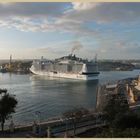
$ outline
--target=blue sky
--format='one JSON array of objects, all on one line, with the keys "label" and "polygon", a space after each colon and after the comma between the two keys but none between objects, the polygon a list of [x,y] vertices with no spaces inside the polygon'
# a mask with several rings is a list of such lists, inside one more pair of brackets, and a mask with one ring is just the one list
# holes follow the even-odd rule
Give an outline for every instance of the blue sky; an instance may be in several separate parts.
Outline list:
[{"label": "blue sky", "polygon": [[140,3],[94,3],[84,2],[86,3],[78,2],[71,3],[57,2],[59,3],[53,2],[54,3],[48,2],[42,3],[36,2],[27,3],[0,3],[0,59],[7,59],[12,53],[13,58],[20,59],[29,58],[34,59],[39,58],[43,56],[51,59],[67,55],[73,51],[76,54],[81,57],[92,59],[97,54],[100,59],[140,59]]}]

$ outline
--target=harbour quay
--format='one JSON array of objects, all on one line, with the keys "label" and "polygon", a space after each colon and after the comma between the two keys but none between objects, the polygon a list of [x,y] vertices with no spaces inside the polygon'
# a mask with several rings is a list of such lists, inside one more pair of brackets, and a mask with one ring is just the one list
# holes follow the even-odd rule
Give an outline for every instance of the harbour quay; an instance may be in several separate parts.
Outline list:
[{"label": "harbour quay", "polygon": [[107,126],[106,125],[106,124],[102,119],[102,114],[99,112],[91,111],[86,115],[84,115],[80,121],[78,121],[76,126],[76,130],[75,133],[72,122],[70,118],[69,120],[61,117],[56,117],[48,119],[46,122],[34,122],[25,126],[20,126],[12,128],[5,129],[5,131],[4,133],[0,133],[0,137],[4,137],[13,138],[11,137],[18,138],[27,138],[31,137],[32,138],[37,137],[41,138],[42,137],[46,137],[51,138],[49,137],[55,138],[55,137],[59,138],[66,137],[76,137],[80,134],[85,132],[91,129],[96,129]]}]

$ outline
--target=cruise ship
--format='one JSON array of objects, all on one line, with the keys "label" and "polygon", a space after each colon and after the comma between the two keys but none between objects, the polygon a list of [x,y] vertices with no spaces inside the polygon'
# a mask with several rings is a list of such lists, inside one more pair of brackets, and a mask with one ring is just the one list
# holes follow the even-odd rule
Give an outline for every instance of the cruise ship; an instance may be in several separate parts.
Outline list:
[{"label": "cruise ship", "polygon": [[66,78],[82,80],[94,80],[98,79],[98,75],[101,73],[98,70],[98,66],[97,59],[96,59],[93,61],[89,61],[85,59],[79,58],[74,55],[70,54],[71,55],[66,56],[53,60],[54,61],[44,59],[43,57],[39,60],[34,60],[30,69],[31,72],[37,75],[41,75],[45,76],[61,78]]}]

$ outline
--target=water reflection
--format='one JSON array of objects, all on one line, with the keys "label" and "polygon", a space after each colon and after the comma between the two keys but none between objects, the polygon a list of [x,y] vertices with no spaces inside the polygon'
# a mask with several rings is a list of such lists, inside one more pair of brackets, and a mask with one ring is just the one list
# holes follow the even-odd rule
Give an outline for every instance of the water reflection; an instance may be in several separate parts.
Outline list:
[{"label": "water reflection", "polygon": [[73,107],[78,106],[93,108],[95,107],[96,99],[96,91],[98,83],[98,80],[94,81],[84,81],[68,79],[53,78],[34,75],[30,77],[31,86],[32,84],[33,93],[36,93],[37,96],[39,96],[38,100],[40,99],[42,100],[41,104],[46,101],[51,103],[47,105],[47,107],[50,106],[47,111],[51,111],[48,113],[52,113],[54,114],[63,112]]}]

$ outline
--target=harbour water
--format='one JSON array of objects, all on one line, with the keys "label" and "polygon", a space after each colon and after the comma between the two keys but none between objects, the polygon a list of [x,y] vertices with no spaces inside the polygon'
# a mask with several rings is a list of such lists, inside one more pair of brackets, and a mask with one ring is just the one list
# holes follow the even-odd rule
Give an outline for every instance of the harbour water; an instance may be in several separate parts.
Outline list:
[{"label": "harbour water", "polygon": [[33,74],[25,75],[14,74],[4,73],[5,74],[0,73],[0,88],[4,88],[8,89],[8,92],[15,95],[18,101],[18,104],[16,109],[16,113],[14,113],[13,118],[14,122],[18,125],[19,124],[24,124],[31,123],[32,121],[37,119],[36,113],[37,111],[41,112],[39,117],[41,121],[45,121],[48,118],[57,116],[62,115],[62,113],[72,108],[77,107],[83,107],[87,108],[94,109],[96,104],[96,92],[98,84],[101,84],[111,82],[125,78],[137,76],[140,72],[140,70],[135,70],[133,71],[119,71],[101,72],[100,76],[98,81],[88,81],[90,82],[76,80],[64,79],[54,79],[42,76],[32,75]]}]

